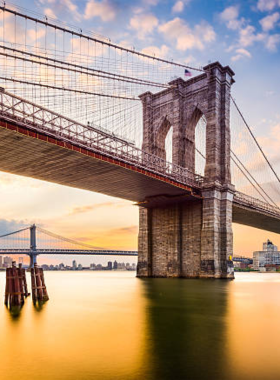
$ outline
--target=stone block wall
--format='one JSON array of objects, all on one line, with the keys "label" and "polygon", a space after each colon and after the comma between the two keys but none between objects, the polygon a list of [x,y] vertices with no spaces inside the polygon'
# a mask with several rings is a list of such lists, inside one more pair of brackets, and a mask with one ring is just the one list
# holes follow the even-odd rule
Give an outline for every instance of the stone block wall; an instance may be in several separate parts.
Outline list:
[{"label": "stone block wall", "polygon": [[204,73],[186,81],[180,78],[170,82],[170,88],[155,94],[148,92],[139,96],[143,104],[143,150],[150,152],[165,159],[165,139],[169,129],[173,126],[172,153],[172,162],[195,172],[195,130],[197,123],[203,114],[206,119],[206,153],[205,176],[202,191],[202,200],[140,210],[139,253],[138,276],[173,277],[199,277],[232,278],[233,274],[229,261],[229,257],[232,253],[232,202],[234,189],[231,184],[230,161],[230,91],[233,81],[234,72],[228,67],[223,67],[218,61],[204,67]]},{"label": "stone block wall", "polygon": [[215,189],[204,193],[204,199],[187,202],[166,206],[150,208],[140,208],[139,244],[138,253],[138,266],[137,273],[138,277],[152,277],[219,278],[233,278],[233,273],[230,268],[229,257],[232,253],[232,232],[231,225],[232,193]]}]

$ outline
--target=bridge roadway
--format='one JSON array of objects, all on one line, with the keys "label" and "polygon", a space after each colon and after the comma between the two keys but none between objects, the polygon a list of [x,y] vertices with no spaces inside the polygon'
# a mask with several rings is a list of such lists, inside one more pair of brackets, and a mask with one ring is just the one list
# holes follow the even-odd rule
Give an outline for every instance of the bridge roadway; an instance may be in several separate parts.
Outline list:
[{"label": "bridge roadway", "polygon": [[[141,203],[144,207],[147,199],[161,196],[165,199],[169,199],[189,201],[202,198],[201,191],[203,178],[190,173],[187,169],[169,163],[153,155],[143,152],[124,140],[92,127],[83,125],[16,96],[0,89],[0,170],[2,171],[105,194]],[[250,226],[274,232],[280,233],[280,210],[258,200],[241,193],[235,193],[233,205],[233,222]]]},{"label": "bridge roadway", "polygon": [[138,251],[130,251],[108,250],[82,250],[60,249],[36,249],[36,252],[29,249],[0,249],[0,255],[18,255],[22,254],[31,255],[42,255],[40,254],[49,255],[96,255],[101,256],[99,255],[106,256],[138,256]]}]

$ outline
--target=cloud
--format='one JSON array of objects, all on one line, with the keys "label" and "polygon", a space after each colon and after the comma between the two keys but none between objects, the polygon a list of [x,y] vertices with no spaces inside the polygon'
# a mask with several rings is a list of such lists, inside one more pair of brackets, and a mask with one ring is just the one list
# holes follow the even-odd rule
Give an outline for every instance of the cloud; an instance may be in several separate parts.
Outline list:
[{"label": "cloud", "polygon": [[158,57],[163,58],[168,54],[169,49],[166,45],[162,45],[160,48],[156,46],[150,46],[146,47],[141,50],[142,53],[145,54],[153,56],[154,55]]},{"label": "cloud", "polygon": [[239,16],[239,7],[237,6],[229,6],[231,7],[227,7],[219,16],[221,21],[225,23],[228,29],[235,30],[239,29],[241,27],[245,20],[243,18],[239,20],[238,18]]},{"label": "cloud", "polygon": [[170,40],[171,42],[176,41],[176,48],[183,51],[194,48],[201,50],[205,49],[205,44],[211,43],[215,40],[216,36],[215,32],[212,26],[205,21],[203,21],[195,26],[192,30],[185,21],[178,17],[166,23],[159,26],[159,31],[164,35],[166,39]]},{"label": "cloud", "polygon": [[106,22],[111,21],[116,18],[116,7],[108,0],[104,0],[99,2],[94,0],[89,0],[86,6],[84,17],[86,19],[90,19],[94,17],[100,17],[102,21]]},{"label": "cloud", "polygon": [[251,58],[251,53],[247,50],[243,48],[239,48],[235,50],[236,54],[236,55],[231,58],[232,61],[236,61],[240,59],[245,57],[250,58]]},{"label": "cloud", "polygon": [[256,28],[251,25],[247,25],[246,27],[240,30],[239,38],[239,42],[242,47],[244,47],[251,46],[254,42],[258,41],[262,41],[265,39],[265,35],[262,33],[255,34],[255,29]]},{"label": "cloud", "polygon": [[104,203],[100,203],[92,205],[78,206],[73,208],[69,215],[75,215],[84,213],[96,210],[97,209],[103,208],[106,207],[113,207],[118,208],[127,206],[126,205],[126,203],[122,202],[102,202]]},{"label": "cloud", "polygon": [[182,1],[177,1],[172,8],[172,12],[175,13],[181,13],[184,9],[184,2]]},{"label": "cloud", "polygon": [[[52,4],[52,8],[46,8],[51,10],[55,8],[57,14],[60,13],[64,16],[65,16],[65,12],[70,12],[76,21],[80,21],[81,20],[81,16],[78,10],[78,6],[71,0],[39,0],[41,4],[46,5]],[[50,15],[49,15],[49,17],[55,18],[57,18]],[[48,15],[45,9],[45,13],[48,17]]]},{"label": "cloud", "polygon": [[280,7],[280,0],[259,0],[257,4],[257,8],[261,11],[270,11],[276,8],[276,7]]},{"label": "cloud", "polygon": [[143,0],[144,5],[151,6],[156,6],[159,2],[159,0]]},{"label": "cloud", "polygon": [[54,12],[51,8],[45,8],[44,10],[44,14],[48,17],[53,19],[57,19],[57,17]]},{"label": "cloud", "polygon": [[27,35],[30,40],[35,41],[40,39],[44,37],[46,33],[46,30],[42,28],[36,30],[35,29],[31,29],[27,31]]},{"label": "cloud", "polygon": [[265,17],[259,21],[262,27],[263,31],[268,31],[274,29],[274,28],[276,24],[280,18],[280,14],[277,12],[276,12],[271,15],[269,15]]},{"label": "cloud", "polygon": [[130,28],[135,30],[137,31],[137,35],[139,39],[144,40],[148,34],[151,34],[157,26],[159,22],[157,18],[151,13],[147,13],[149,14],[138,14],[134,16],[130,19]]},{"label": "cloud", "polygon": [[277,46],[280,42],[280,34],[276,34],[268,36],[266,44],[266,48],[270,51],[273,52],[277,51]]},{"label": "cloud", "polygon": [[108,232],[109,235],[122,235],[133,234],[137,234],[138,232],[138,227],[137,225],[133,225],[131,226],[118,228],[112,229],[109,231]]},{"label": "cloud", "polygon": [[9,220],[4,219],[0,219],[0,235],[2,235],[13,232],[18,230],[29,226],[29,224],[23,221]]},{"label": "cloud", "polygon": [[280,123],[276,123],[270,130],[266,136],[263,136],[257,137],[258,142],[265,151],[265,152],[268,156],[272,158],[277,157],[279,158],[280,137]]}]

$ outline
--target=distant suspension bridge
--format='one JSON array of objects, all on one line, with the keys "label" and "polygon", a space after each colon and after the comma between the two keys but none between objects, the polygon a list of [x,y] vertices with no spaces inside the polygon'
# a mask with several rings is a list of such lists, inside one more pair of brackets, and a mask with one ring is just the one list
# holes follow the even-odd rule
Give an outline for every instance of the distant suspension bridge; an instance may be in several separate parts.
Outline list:
[{"label": "distant suspension bridge", "polygon": [[42,254],[47,255],[83,255],[106,256],[127,256],[138,257],[138,251],[108,250],[99,248],[70,239],[61,236],[50,232],[33,224],[34,225],[9,233],[0,236],[0,255],[28,255],[30,258],[30,267],[34,267],[34,265],[37,261],[37,256]]}]

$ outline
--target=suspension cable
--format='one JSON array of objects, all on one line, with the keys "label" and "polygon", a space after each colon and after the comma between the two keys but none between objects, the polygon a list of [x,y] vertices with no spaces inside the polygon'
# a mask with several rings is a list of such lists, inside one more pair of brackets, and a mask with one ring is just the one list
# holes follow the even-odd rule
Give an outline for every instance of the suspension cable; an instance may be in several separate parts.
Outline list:
[{"label": "suspension cable", "polygon": [[167,60],[153,56],[130,49],[95,38],[91,37],[80,32],[80,33],[74,31],[63,27],[58,24],[49,23],[48,21],[44,21],[27,15],[5,7],[6,6],[0,6],[0,10],[8,12],[20,17],[33,21],[39,24],[45,25],[60,31],[65,32],[77,37],[82,38],[114,48],[120,50],[124,51],[131,54],[140,56],[144,58],[153,60],[179,67],[186,68],[204,73],[204,70],[175,62]]},{"label": "suspension cable", "polygon": [[13,232],[2,235],[0,237],[1,238],[5,237],[18,233],[29,229],[31,227],[28,227],[21,229]]},{"label": "suspension cable", "polygon": [[19,83],[29,85],[42,87],[50,89],[58,90],[63,91],[76,93],[102,97],[118,99],[125,100],[131,100],[140,102],[140,98],[130,97],[120,96],[114,95],[97,93],[93,92],[74,89],[69,88],[65,87],[61,87],[50,85],[34,82],[25,81],[17,79],[12,78],[2,77],[0,75],[0,80],[9,81],[16,83]]}]

